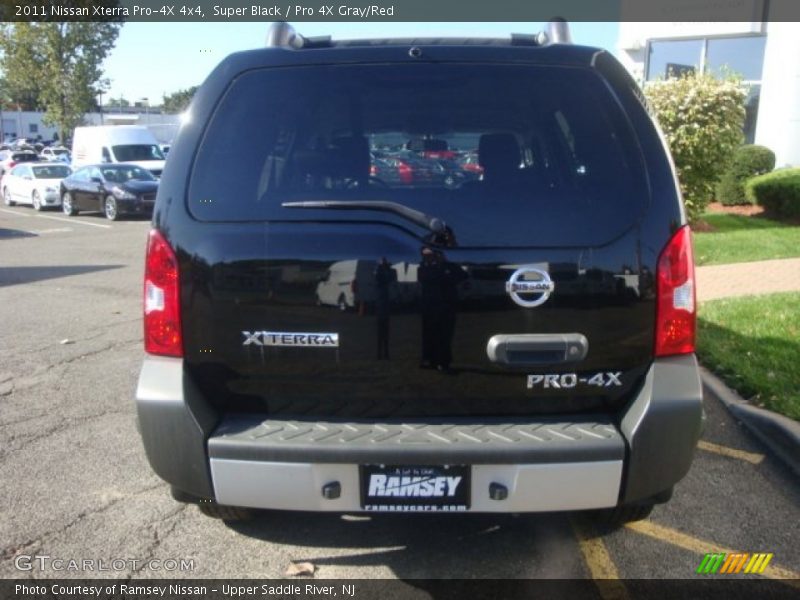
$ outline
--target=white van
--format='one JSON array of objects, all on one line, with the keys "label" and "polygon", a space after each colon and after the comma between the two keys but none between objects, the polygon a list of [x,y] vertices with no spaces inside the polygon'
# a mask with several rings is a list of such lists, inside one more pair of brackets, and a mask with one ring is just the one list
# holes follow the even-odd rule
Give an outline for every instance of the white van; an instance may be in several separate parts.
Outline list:
[{"label": "white van", "polygon": [[116,125],[114,126],[99,126],[77,127],[74,131],[72,149],[72,164],[74,168],[90,164],[123,162],[131,163],[148,170],[159,179],[165,164],[165,158],[154,135],[147,127],[138,125]]},{"label": "white van", "polygon": [[[316,291],[318,305],[336,306],[343,311],[358,307],[363,303],[367,304],[375,302],[377,297],[377,288],[375,279],[376,261],[358,259],[340,261],[332,264],[325,276],[318,284]],[[417,273],[418,265],[402,262],[391,266],[397,276],[389,288],[390,302],[400,304],[416,302],[418,292]]]}]

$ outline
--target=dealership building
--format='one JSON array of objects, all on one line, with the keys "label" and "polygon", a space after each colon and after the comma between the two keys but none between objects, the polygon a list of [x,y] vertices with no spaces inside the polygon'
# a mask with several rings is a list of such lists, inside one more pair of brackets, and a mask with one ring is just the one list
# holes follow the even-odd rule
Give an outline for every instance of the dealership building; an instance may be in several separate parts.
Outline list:
[{"label": "dealership building", "polygon": [[[638,81],[643,84],[674,75],[693,71],[721,75],[733,73],[741,77],[748,88],[745,134],[747,142],[766,146],[776,153],[776,167],[800,166],[800,23],[755,21],[743,22],[715,22],[710,20],[689,22],[620,22],[617,56]],[[760,11],[761,2],[751,2],[755,15]]]}]

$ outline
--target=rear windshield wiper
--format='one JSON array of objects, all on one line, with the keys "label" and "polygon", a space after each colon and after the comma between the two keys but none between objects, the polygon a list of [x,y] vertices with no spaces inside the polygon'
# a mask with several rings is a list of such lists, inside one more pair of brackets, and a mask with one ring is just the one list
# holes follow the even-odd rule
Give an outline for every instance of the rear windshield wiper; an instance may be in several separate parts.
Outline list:
[{"label": "rear windshield wiper", "polygon": [[434,233],[444,233],[447,229],[446,224],[442,219],[428,215],[420,211],[392,201],[364,201],[356,200],[342,201],[324,200],[322,201],[303,201],[285,202],[281,204],[282,207],[291,208],[318,209],[353,210],[374,210],[394,213]]}]

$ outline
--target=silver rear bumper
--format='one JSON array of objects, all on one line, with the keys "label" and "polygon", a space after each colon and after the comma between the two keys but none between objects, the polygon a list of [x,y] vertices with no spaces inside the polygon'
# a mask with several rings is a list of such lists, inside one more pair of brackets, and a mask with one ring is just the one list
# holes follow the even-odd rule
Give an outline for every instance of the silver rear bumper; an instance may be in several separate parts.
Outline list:
[{"label": "silver rear bumper", "polygon": [[[622,472],[622,460],[597,462],[517,465],[473,465],[472,470],[470,512],[526,512],[576,510],[609,507],[617,503]],[[312,511],[361,512],[358,465],[349,464],[322,464],[244,461],[211,458],[211,470],[217,502],[226,505],[258,508]],[[323,486],[332,482],[340,482],[341,496],[335,499],[325,499],[321,493]],[[493,483],[503,485],[509,491],[505,500],[491,500],[488,487]]]},{"label": "silver rear bumper", "polygon": [[[149,357],[145,360],[136,394],[138,419],[146,453],[155,472],[178,490],[200,498],[213,498],[220,504],[275,509],[348,512],[361,510],[358,465],[471,465],[471,512],[530,512],[600,508],[646,500],[668,490],[688,472],[702,427],[702,391],[695,356],[688,355],[655,360],[639,391],[614,424],[610,419],[598,422],[537,419],[485,422],[338,422],[258,420],[249,415],[217,415],[184,372],[181,359]],[[488,490],[491,483],[503,485],[509,492],[504,500],[491,500]],[[335,500],[323,497],[322,487],[336,481],[342,490]]]}]

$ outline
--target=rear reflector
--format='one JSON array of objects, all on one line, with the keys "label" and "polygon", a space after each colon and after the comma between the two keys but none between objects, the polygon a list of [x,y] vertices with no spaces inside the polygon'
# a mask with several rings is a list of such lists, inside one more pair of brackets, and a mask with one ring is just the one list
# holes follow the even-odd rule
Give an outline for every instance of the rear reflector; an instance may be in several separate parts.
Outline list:
[{"label": "rear reflector", "polygon": [[690,229],[685,225],[675,233],[662,252],[659,258],[656,278],[657,292],[655,356],[665,356],[690,353],[695,352],[696,316],[695,275]]},{"label": "rear reflector", "polygon": [[144,340],[146,353],[178,357],[183,357],[179,294],[179,276],[178,263],[174,252],[158,230],[152,230],[149,235],[147,246],[144,288]]}]

